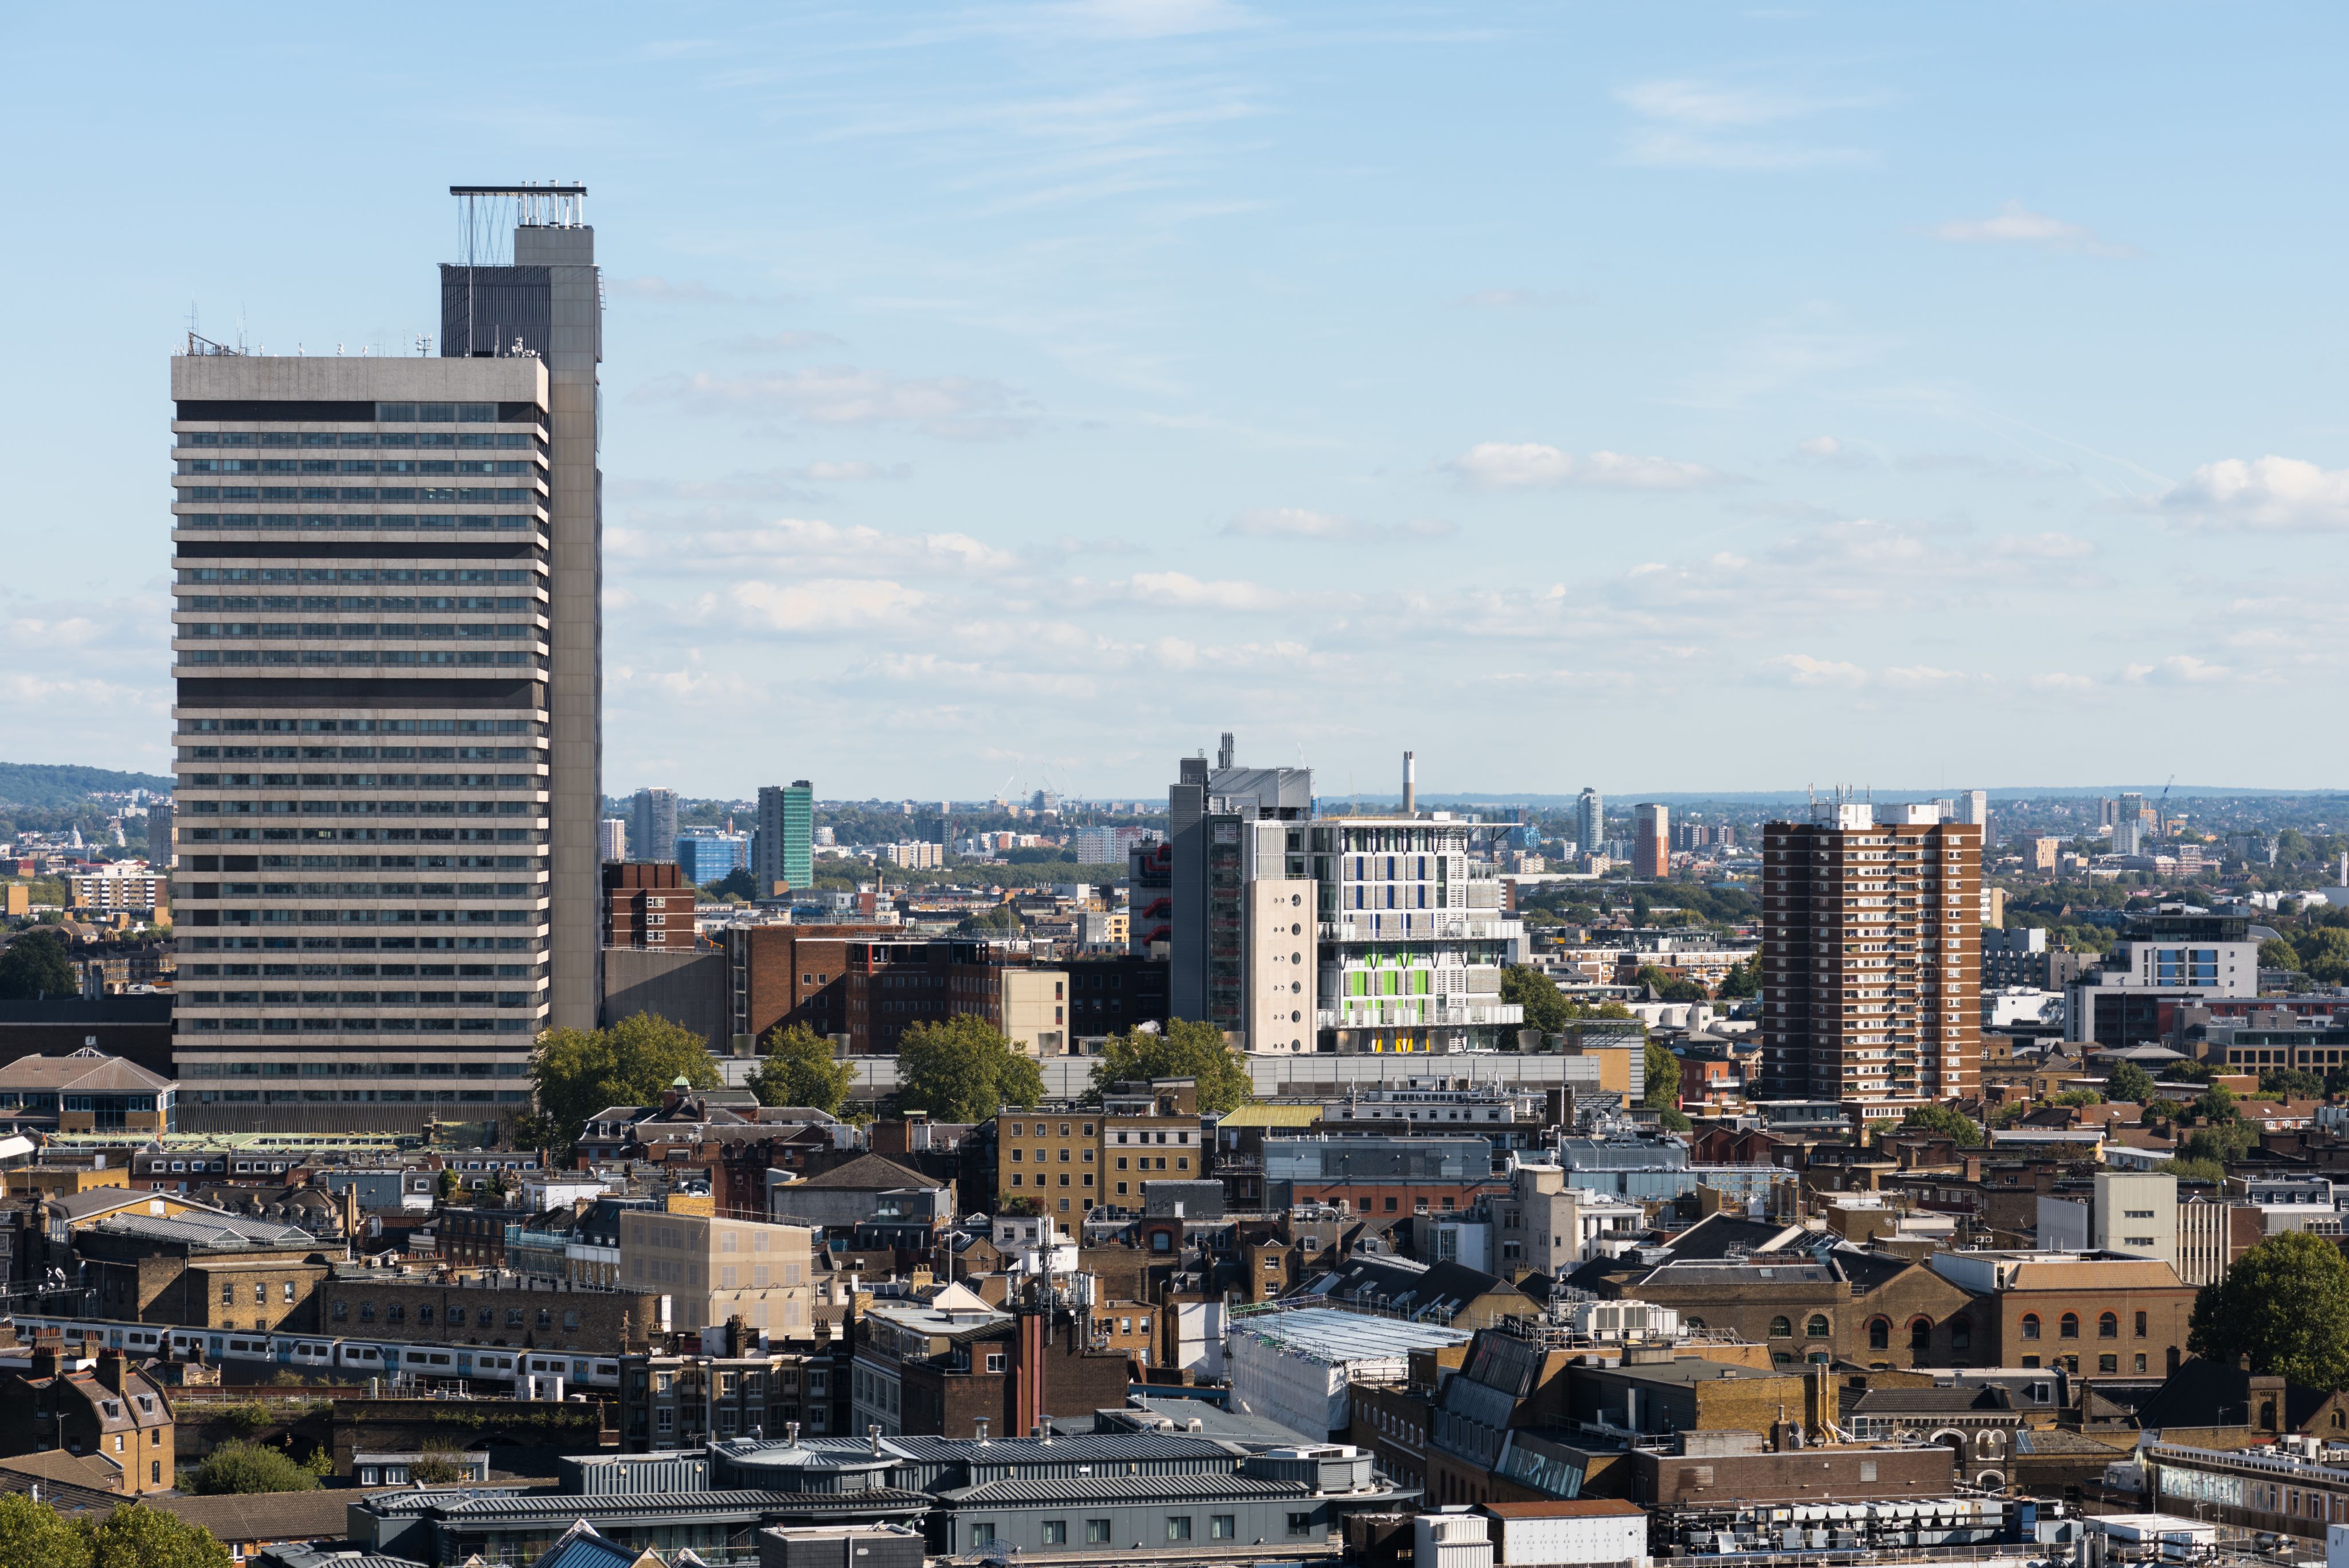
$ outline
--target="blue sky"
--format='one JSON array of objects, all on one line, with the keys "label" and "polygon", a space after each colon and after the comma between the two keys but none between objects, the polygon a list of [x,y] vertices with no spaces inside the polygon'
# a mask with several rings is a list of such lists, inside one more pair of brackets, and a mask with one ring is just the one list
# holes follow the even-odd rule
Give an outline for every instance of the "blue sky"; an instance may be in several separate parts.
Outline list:
[{"label": "blue sky", "polygon": [[277,8],[19,11],[8,24],[6,280],[18,373],[0,380],[12,495],[0,706],[8,759],[159,768],[168,762],[166,355],[188,324],[279,351],[389,350],[434,326],[433,265],[455,254],[454,182],[582,179],[607,278],[606,786],[721,794],[806,775],[826,794],[1161,794],[1178,757],[1237,730],[1244,760],[1312,763],[1325,792],[1387,790],[1407,744],[1429,792],[2085,784],[2168,775],[2276,787],[2337,784],[2348,746],[2321,699],[2341,662],[2349,470],[2341,405],[2341,14],[2320,5],[1257,6],[1203,0],[1022,5]]}]

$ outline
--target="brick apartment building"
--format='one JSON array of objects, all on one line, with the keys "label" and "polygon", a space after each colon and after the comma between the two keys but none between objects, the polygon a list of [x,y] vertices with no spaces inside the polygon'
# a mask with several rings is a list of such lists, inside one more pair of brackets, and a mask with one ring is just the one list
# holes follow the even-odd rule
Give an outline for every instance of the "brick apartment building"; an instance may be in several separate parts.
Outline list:
[{"label": "brick apartment building", "polygon": [[1812,822],[1772,822],[1764,829],[1763,1054],[1756,1097],[1886,1105],[1950,1100],[1977,1092],[1980,1057],[1980,826],[1940,822],[1937,806],[1876,807],[1856,803],[1816,807]]},{"label": "brick apartment building", "polygon": [[601,867],[604,898],[602,946],[608,948],[690,951],[696,946],[695,927],[696,889],[685,881],[681,867],[677,863],[617,862]]},{"label": "brick apartment building", "polygon": [[849,950],[894,932],[896,928],[866,922],[808,926],[770,925],[730,928],[724,934],[728,1015],[732,1034],[760,1040],[774,1030],[803,1023],[822,1036],[842,1035],[849,1032]]}]

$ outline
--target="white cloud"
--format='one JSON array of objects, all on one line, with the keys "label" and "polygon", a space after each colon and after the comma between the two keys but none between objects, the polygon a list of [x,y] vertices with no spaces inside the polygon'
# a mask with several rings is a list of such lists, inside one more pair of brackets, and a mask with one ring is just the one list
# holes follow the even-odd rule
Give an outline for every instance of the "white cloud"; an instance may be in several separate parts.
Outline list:
[{"label": "white cloud", "polygon": [[1202,580],[1179,572],[1139,573],[1113,587],[1125,597],[1141,603],[1169,607],[1227,610],[1257,610],[1276,608],[1288,602],[1289,596],[1254,583],[1237,580]]},{"label": "white cloud", "polygon": [[1634,84],[1616,91],[1616,99],[1646,123],[1635,128],[1625,141],[1626,161],[1640,165],[1740,171],[1777,171],[1867,161],[1872,155],[1859,149],[1803,141],[1779,133],[1788,123],[1835,110],[1864,107],[1882,100],[1877,96],[1818,97],[1754,90],[1687,78],[1663,78]]},{"label": "white cloud", "polygon": [[1786,654],[1764,660],[1764,668],[1780,670],[1792,684],[1809,687],[1856,687],[1867,684],[1868,673],[1859,666],[1847,662],[1822,659],[1807,654]]},{"label": "white cloud", "polygon": [[2089,227],[2030,211],[2020,201],[2009,201],[1989,218],[1950,221],[1932,226],[1928,232],[1934,237],[1949,243],[2040,244],[2054,249],[2109,257],[2130,257],[2137,254],[2133,248],[2105,242]]},{"label": "white cloud", "polygon": [[1992,541],[1992,551],[2002,556],[2042,560],[2080,559],[2095,554],[2095,547],[2092,542],[2062,532],[2048,532],[2033,535],[2002,535]]},{"label": "white cloud", "polygon": [[936,573],[957,576],[1007,572],[1018,565],[1018,556],[961,533],[894,534],[864,525],[841,526],[823,520],[785,518],[754,527],[689,532],[606,530],[606,554],[643,563],[642,569],[698,573],[714,563],[771,562],[786,564],[807,576],[849,576],[863,573]]},{"label": "white cloud", "polygon": [[2199,466],[2156,500],[2157,508],[2182,520],[2186,525],[2222,531],[2265,532],[2336,532],[2349,527],[2349,470],[2325,470],[2305,461],[2270,455],[2252,460],[2229,459]]},{"label": "white cloud", "polygon": [[2027,678],[2027,684],[2037,691],[2071,691],[2091,690],[2095,684],[2092,678],[2071,673],[2051,671],[2033,674]]},{"label": "white cloud", "polygon": [[815,578],[779,584],[758,580],[739,581],[721,594],[701,595],[694,607],[699,618],[728,621],[748,629],[792,633],[843,631],[905,620],[911,611],[930,601],[928,594],[884,579]]},{"label": "white cloud", "polygon": [[1256,18],[1229,0],[1071,0],[1050,10],[1078,33],[1099,36],[1149,38],[1224,31],[1254,25]]},{"label": "white cloud", "polygon": [[1300,508],[1256,510],[1239,514],[1221,531],[1227,535],[1259,538],[1285,538],[1330,542],[1371,543],[1446,537],[1457,532],[1456,525],[1437,520],[1413,520],[1395,524],[1368,524],[1344,516]]},{"label": "white cloud", "polygon": [[1888,668],[1883,673],[1885,680],[1895,685],[1912,687],[1931,687],[1974,679],[1966,672],[1944,670],[1923,665]]},{"label": "white cloud", "polygon": [[818,424],[905,424],[935,435],[962,438],[995,437],[1022,432],[1032,421],[1032,413],[1023,399],[999,381],[966,377],[899,378],[885,370],[834,365],[771,375],[720,376],[707,372],[670,376],[649,384],[635,394],[639,399],[674,400],[701,412],[782,411]]},{"label": "white cloud", "polygon": [[2196,657],[2186,655],[2172,655],[2151,664],[2130,664],[2125,670],[2125,678],[2132,681],[2163,685],[2200,684],[2227,680],[2232,672],[2225,667],[2210,664]]},{"label": "white cloud", "polygon": [[1804,456],[1822,460],[1831,460],[1843,454],[1842,442],[1831,436],[1820,436],[1805,440],[1797,444],[1797,452]]},{"label": "white cloud", "polygon": [[1483,442],[1444,465],[1460,483],[1475,488],[1501,490],[1556,487],[1568,484],[1640,489],[1686,489],[1720,483],[1725,476],[1704,465],[1679,460],[1597,451],[1581,459],[1547,443]]}]

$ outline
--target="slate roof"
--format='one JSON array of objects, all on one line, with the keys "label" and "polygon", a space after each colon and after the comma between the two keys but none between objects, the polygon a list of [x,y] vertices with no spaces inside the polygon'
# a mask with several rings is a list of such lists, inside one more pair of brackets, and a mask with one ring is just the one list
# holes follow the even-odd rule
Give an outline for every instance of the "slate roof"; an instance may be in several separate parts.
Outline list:
[{"label": "slate roof", "polygon": [[226,1248],[252,1246],[300,1250],[317,1247],[318,1239],[303,1228],[243,1216],[158,1217],[150,1215],[115,1214],[99,1220],[92,1229],[99,1234],[127,1235],[200,1248]]},{"label": "slate roof", "polygon": [[1439,1312],[1454,1317],[1477,1299],[1496,1292],[1519,1297],[1530,1308],[1533,1303],[1522,1291],[1490,1274],[1451,1261],[1423,1269],[1393,1258],[1357,1256],[1312,1282],[1301,1293],[1337,1300],[1381,1299],[1382,1306],[1413,1319]]},{"label": "slate roof", "polygon": [[827,1171],[790,1185],[791,1189],[837,1189],[881,1191],[909,1188],[933,1188],[943,1184],[879,1155],[865,1154]]},{"label": "slate roof", "polygon": [[935,1494],[939,1502],[959,1506],[1013,1506],[1062,1503],[1243,1501],[1304,1498],[1313,1495],[1313,1489],[1301,1482],[1270,1480],[1239,1475],[1192,1474],[1183,1475],[1109,1477],[1091,1476],[1059,1479],[1015,1479],[942,1490]]},{"label": "slate roof", "polygon": [[1886,1387],[1843,1391],[1839,1408],[1846,1417],[1857,1415],[1887,1416],[2002,1412],[2013,1408],[2008,1390],[2001,1386],[1941,1387]]},{"label": "slate roof", "polygon": [[[2255,1425],[2257,1413],[2247,1409],[2252,1375],[2233,1365],[2195,1357],[2184,1362],[2136,1412],[2138,1428],[2153,1431],[2168,1427],[2213,1427]],[[2286,1382],[2282,1417],[2282,1430],[2292,1431],[2302,1427],[2329,1396],[2323,1390]]]},{"label": "slate roof", "polygon": [[188,1523],[206,1528],[225,1544],[343,1541],[347,1534],[347,1505],[360,1496],[347,1490],[321,1489],[313,1490],[200,1496],[160,1496],[148,1501]]}]

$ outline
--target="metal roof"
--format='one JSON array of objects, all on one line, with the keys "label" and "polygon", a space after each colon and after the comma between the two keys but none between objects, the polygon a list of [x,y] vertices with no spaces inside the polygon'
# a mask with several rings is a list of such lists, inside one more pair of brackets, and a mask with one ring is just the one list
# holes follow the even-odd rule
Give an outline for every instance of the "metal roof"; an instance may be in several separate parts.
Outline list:
[{"label": "metal roof", "polygon": [[320,1245],[317,1236],[298,1227],[243,1218],[195,1219],[132,1215],[112,1215],[98,1222],[92,1229],[98,1234],[129,1235],[202,1247],[222,1248],[256,1246],[284,1249],[314,1249]]},{"label": "metal roof", "polygon": [[1237,1475],[1201,1474],[1192,1475],[1017,1479],[938,1491],[937,1501],[963,1508],[1054,1503],[1241,1501],[1309,1498],[1316,1493],[1302,1482],[1277,1481]]},{"label": "metal roof", "polygon": [[928,1506],[929,1494],[889,1489],[871,1489],[851,1493],[809,1492],[769,1490],[585,1495],[546,1492],[478,1496],[427,1506],[427,1510],[444,1519],[470,1521],[520,1520],[552,1517],[616,1519],[629,1517],[693,1513],[748,1514],[800,1512],[852,1507],[866,1513]]},{"label": "metal roof", "polygon": [[1269,1341],[1288,1351],[1328,1363],[1400,1356],[1413,1350],[1441,1348],[1466,1344],[1472,1336],[1469,1331],[1430,1324],[1371,1316],[1332,1308],[1303,1308],[1237,1319],[1231,1325],[1233,1333],[1246,1333]]}]

